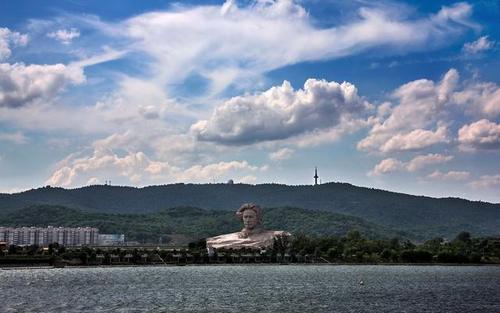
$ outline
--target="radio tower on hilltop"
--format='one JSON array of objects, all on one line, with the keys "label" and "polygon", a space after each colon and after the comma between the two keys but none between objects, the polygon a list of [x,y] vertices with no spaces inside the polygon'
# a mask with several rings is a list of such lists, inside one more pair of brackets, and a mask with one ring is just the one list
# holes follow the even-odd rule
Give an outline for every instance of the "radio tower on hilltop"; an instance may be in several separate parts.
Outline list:
[{"label": "radio tower on hilltop", "polygon": [[314,177],[315,181],[314,185],[318,185],[318,179],[319,177],[317,173],[317,167],[315,167],[315,173]]}]

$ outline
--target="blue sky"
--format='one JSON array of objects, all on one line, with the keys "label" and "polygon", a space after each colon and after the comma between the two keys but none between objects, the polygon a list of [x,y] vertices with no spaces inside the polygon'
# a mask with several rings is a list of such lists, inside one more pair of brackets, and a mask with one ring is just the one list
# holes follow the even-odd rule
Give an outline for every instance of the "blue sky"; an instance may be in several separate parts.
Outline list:
[{"label": "blue sky", "polygon": [[71,188],[110,181],[115,185],[141,186],[182,182],[204,183],[221,182],[311,184],[316,165],[322,182],[334,181],[413,194],[441,197],[453,196],[500,203],[500,83],[499,38],[500,2],[398,1],[256,1],[66,1],[1,1],[0,6],[0,192],[12,193],[45,185]]}]

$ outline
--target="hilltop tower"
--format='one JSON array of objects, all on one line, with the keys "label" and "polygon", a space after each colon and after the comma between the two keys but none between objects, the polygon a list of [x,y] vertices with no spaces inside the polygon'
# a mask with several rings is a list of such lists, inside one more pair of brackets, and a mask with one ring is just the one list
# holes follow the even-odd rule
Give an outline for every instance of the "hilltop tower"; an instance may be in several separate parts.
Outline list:
[{"label": "hilltop tower", "polygon": [[315,167],[315,173],[314,177],[315,181],[314,185],[318,185],[318,179],[319,177],[317,173],[317,167]]}]

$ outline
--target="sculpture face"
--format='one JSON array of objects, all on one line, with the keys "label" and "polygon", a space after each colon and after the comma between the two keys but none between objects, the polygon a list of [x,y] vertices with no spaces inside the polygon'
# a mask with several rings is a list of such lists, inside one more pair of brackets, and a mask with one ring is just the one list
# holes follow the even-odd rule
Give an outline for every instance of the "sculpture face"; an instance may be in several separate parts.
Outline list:
[{"label": "sculpture face", "polygon": [[246,229],[251,230],[255,228],[259,223],[258,218],[256,212],[250,209],[248,209],[243,212],[243,216],[242,217],[244,225]]},{"label": "sculpture face", "polygon": [[273,246],[275,236],[278,235],[289,234],[282,231],[263,230],[261,223],[262,221],[261,208],[253,203],[245,203],[237,210],[236,214],[237,218],[242,220],[244,224],[244,227],[241,231],[233,233],[220,235],[215,237],[207,238],[207,247],[209,254],[215,250],[213,249],[226,248],[231,248],[235,249],[246,248],[250,248],[261,249]]}]

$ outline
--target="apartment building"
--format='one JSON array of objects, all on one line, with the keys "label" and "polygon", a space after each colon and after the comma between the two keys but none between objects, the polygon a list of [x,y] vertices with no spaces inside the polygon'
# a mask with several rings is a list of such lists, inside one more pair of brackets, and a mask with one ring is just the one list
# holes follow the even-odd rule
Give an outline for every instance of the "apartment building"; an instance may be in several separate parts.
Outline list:
[{"label": "apartment building", "polygon": [[98,243],[99,231],[97,228],[85,227],[69,228],[71,227],[54,227],[50,226],[45,228],[37,227],[22,227],[18,228],[8,227],[0,227],[0,241],[4,241],[11,245],[30,245],[47,246],[52,243],[58,243],[65,246],[72,246],[95,245]]}]

